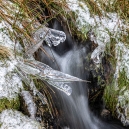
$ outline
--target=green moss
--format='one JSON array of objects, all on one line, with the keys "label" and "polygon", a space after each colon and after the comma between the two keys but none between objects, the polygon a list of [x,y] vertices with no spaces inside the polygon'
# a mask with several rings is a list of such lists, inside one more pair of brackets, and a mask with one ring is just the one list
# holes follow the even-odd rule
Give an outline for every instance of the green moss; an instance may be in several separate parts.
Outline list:
[{"label": "green moss", "polygon": [[35,85],[38,90],[45,88],[45,85],[43,81],[39,79],[33,79]]},{"label": "green moss", "polygon": [[104,96],[103,97],[106,105],[106,109],[107,107],[111,112],[114,117],[116,114],[115,109],[116,111],[117,97],[117,93],[118,95],[117,91],[115,91],[114,87],[114,83],[113,81],[112,85],[107,85],[104,92]]},{"label": "green moss", "polygon": [[20,103],[19,98],[14,99],[10,100],[6,99],[8,98],[2,98],[4,99],[0,99],[0,112],[1,112],[6,109],[14,109],[18,110],[20,106]]},{"label": "green moss", "polygon": [[108,76],[106,79],[106,84],[103,97],[104,100],[106,105],[106,109],[107,107],[111,112],[113,116],[116,116],[116,108],[118,93],[119,92],[115,90],[115,81],[116,81],[114,77],[115,70],[116,66],[116,59],[114,58],[115,56],[115,45],[116,43],[114,39],[111,39],[111,43],[107,46],[106,45],[105,57],[108,62],[110,62],[111,68],[110,67],[111,71],[110,69],[110,75],[106,75]]},{"label": "green moss", "polygon": [[126,90],[128,89],[129,91],[129,79],[127,78],[125,70],[123,69],[119,74],[118,82],[119,90],[120,90],[124,87],[126,87],[125,91]]},{"label": "green moss", "polygon": [[[113,77],[112,75],[112,80],[114,81],[112,81],[111,85],[107,85],[105,89],[104,96],[105,97],[103,97],[106,104],[106,107],[111,111],[113,116],[116,116],[116,106],[118,102],[118,96],[119,96],[123,95],[124,91],[129,89],[129,79],[127,78],[125,70],[124,69],[120,72],[119,73],[118,84],[118,88],[116,91],[115,86],[115,80],[113,80]],[[120,90],[125,89],[122,91]]]}]

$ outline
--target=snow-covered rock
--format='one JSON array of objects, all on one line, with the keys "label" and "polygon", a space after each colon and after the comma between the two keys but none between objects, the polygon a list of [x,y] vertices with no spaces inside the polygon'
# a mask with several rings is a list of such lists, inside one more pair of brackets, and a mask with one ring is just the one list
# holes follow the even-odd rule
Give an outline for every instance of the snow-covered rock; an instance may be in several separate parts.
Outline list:
[{"label": "snow-covered rock", "polygon": [[42,128],[39,123],[34,120],[29,118],[29,117],[23,115],[21,112],[13,110],[4,110],[0,115],[0,129],[6,129],[4,128],[9,129],[42,129]]},{"label": "snow-covered rock", "polygon": [[23,89],[22,82],[20,78],[15,71],[16,65],[17,65],[17,61],[14,57],[14,53],[13,51],[15,44],[15,43],[11,41],[11,40],[4,29],[5,25],[4,22],[1,22],[0,25],[0,32],[1,30],[0,37],[0,44],[1,48],[3,46],[8,52],[9,50],[9,55],[8,59],[2,58],[1,56],[0,65],[0,99],[5,98],[7,98],[11,100],[11,99],[15,99],[16,98],[18,93],[19,93],[20,89]]}]

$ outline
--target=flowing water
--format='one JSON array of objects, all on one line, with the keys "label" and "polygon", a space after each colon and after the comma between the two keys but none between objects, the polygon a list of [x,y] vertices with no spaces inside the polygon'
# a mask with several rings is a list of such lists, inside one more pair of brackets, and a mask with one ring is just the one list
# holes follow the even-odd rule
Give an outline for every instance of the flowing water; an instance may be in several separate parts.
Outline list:
[{"label": "flowing water", "polygon": [[[123,129],[123,127],[115,124],[110,124],[104,123],[96,117],[93,114],[90,110],[88,104],[88,89],[89,83],[79,82],[75,82],[73,83],[69,83],[69,84],[72,88],[72,95],[68,96],[64,93],[60,91],[57,94],[58,97],[56,101],[58,101],[58,107],[60,111],[60,125],[62,129]],[[63,43],[56,47],[54,47],[50,48],[45,45],[43,46],[44,48],[47,52],[53,59],[49,58],[41,52],[39,52],[40,61],[41,61],[47,64],[53,68],[69,74],[80,78],[85,80],[89,80],[90,74],[88,69],[90,53],[91,52],[90,45],[90,41],[87,41],[85,44],[81,45],[76,45],[75,41],[71,38],[70,34],[67,31],[65,32],[67,37],[66,42]],[[62,29],[58,24],[56,21],[52,28],[56,29]]]}]

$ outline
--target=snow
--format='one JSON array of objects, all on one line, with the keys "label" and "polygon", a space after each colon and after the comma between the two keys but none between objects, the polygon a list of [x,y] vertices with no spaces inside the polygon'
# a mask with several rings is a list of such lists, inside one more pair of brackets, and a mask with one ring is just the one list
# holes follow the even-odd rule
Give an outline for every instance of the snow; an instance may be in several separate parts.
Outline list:
[{"label": "snow", "polygon": [[119,58],[119,60],[117,59],[119,62],[119,69],[120,71],[124,70],[126,73],[128,80],[129,78],[129,46],[124,44],[120,42],[117,44],[116,45],[116,53],[117,57],[115,58]]},{"label": "snow", "polygon": [[[123,94],[119,95],[118,100],[116,107],[117,110],[116,110],[118,114],[118,118],[120,119],[123,124],[123,125],[127,126],[125,125],[129,125],[129,118],[128,114],[129,108],[129,102],[128,98],[129,94],[129,90],[126,89],[126,86],[124,90],[123,88]],[[122,92],[122,90],[119,91]]]},{"label": "snow", "polygon": [[14,72],[15,70],[15,66],[17,65],[17,61],[14,57],[14,55],[13,51],[15,43],[11,41],[11,40],[7,34],[7,31],[6,30],[2,30],[5,28],[6,24],[2,21],[0,24],[0,32],[1,30],[0,37],[0,45],[5,47],[8,48],[11,56],[10,55],[10,60],[5,60],[7,61],[1,60],[0,61],[0,98],[4,98],[5,97],[9,99],[12,99],[17,97],[17,95],[23,87],[22,86],[22,82],[18,75]]},{"label": "snow", "polygon": [[8,28],[8,24],[6,24],[3,20],[0,24],[0,45],[2,45],[8,48],[13,49],[14,49],[14,47],[15,43],[11,41],[11,40],[7,34],[6,27]]},{"label": "snow", "polygon": [[23,98],[25,102],[25,103],[27,106],[28,111],[30,115],[30,119],[31,118],[35,119],[35,115],[36,115],[37,108],[30,93],[28,92],[30,91],[23,91],[22,90],[21,95]]},{"label": "snow", "polygon": [[116,45],[116,56],[117,62],[115,76],[115,82],[116,80],[115,86],[115,90],[119,90],[118,100],[116,101],[118,101],[116,107],[117,110],[116,110],[118,114],[118,117],[125,126],[128,125],[129,125],[129,115],[128,117],[129,109],[129,98],[128,100],[129,92],[128,87],[126,85],[124,86],[120,89],[121,85],[120,87],[117,82],[119,78],[119,72],[122,72],[124,69],[125,74],[126,72],[127,79],[129,79],[129,46],[124,44],[120,42],[117,44]]},{"label": "snow", "polygon": [[16,73],[14,73],[15,66],[16,62],[14,61],[6,61],[6,64],[2,62],[0,62],[0,79],[1,77],[0,82],[0,98],[5,98],[3,97],[10,99],[16,98],[18,93],[21,91],[19,90],[23,88],[22,86],[22,82],[21,80]]},{"label": "snow", "polygon": [[[106,16],[103,13],[104,16],[100,17],[96,15],[95,14],[93,18],[91,15],[89,9],[86,4],[78,0],[67,0],[68,6],[70,9],[71,10],[75,12],[77,16],[76,23],[77,26],[80,31],[85,34],[85,33],[90,32],[89,35],[90,39],[95,43],[99,45],[98,46],[93,52],[91,55],[91,59],[97,64],[101,63],[101,58],[105,49],[106,44],[111,42],[110,38],[119,38],[121,32],[125,33],[127,32],[123,32],[124,29],[128,27],[122,23],[125,21],[119,19],[121,18],[116,14],[118,13],[107,13]],[[101,12],[105,13],[103,11]],[[84,33],[83,31],[84,29]]]},{"label": "snow", "polygon": [[0,129],[6,129],[4,128],[9,129],[42,129],[39,123],[25,116],[21,113],[19,111],[11,110],[4,110],[0,115],[0,122],[1,126]]}]

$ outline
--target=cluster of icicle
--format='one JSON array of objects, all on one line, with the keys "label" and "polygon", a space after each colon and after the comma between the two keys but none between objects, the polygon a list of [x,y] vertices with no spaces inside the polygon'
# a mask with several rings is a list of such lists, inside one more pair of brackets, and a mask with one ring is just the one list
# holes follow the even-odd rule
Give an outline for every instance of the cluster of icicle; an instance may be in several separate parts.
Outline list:
[{"label": "cluster of icicle", "polygon": [[[47,65],[41,62],[35,60],[26,59],[23,63],[19,62],[17,66],[25,75],[22,75],[23,81],[27,80],[27,75],[32,75],[44,81],[45,81],[52,86],[53,86],[62,91],[68,95],[71,95],[72,91],[71,87],[68,85],[66,83],[74,81],[85,81],[76,77],[74,77],[72,76],[61,72],[53,69]],[[27,57],[31,57],[36,50],[41,46],[44,40],[45,40],[48,46],[51,47],[52,45],[56,46],[65,41],[66,37],[65,33],[61,31],[56,30],[45,27],[43,27],[39,29],[33,34],[33,37],[36,42],[37,43],[28,48],[27,52],[26,53]]]}]

